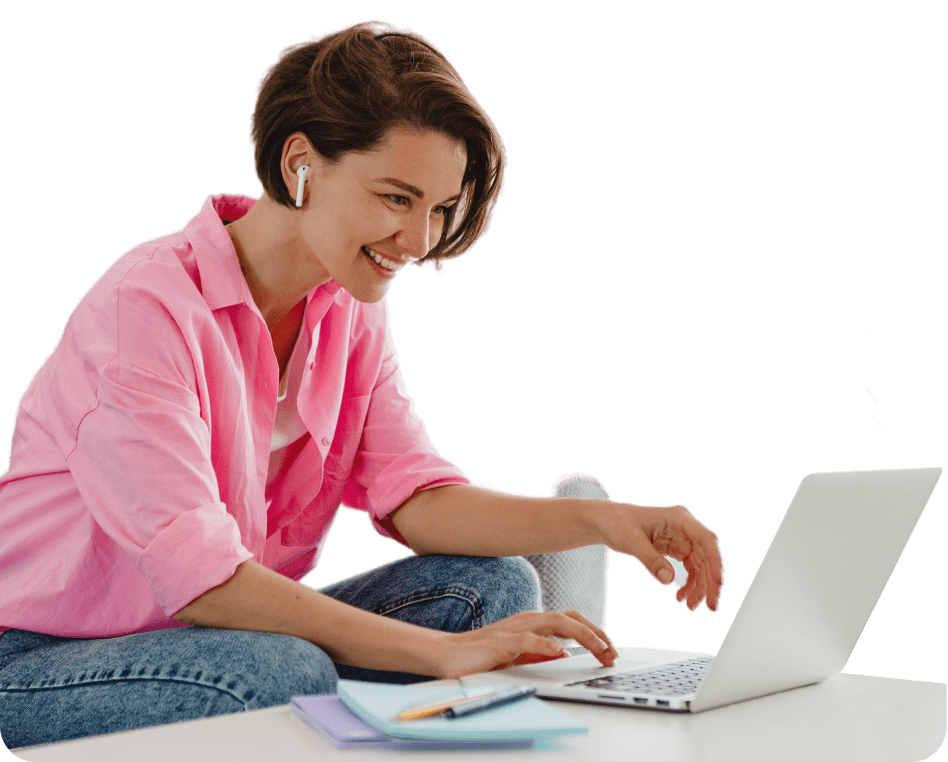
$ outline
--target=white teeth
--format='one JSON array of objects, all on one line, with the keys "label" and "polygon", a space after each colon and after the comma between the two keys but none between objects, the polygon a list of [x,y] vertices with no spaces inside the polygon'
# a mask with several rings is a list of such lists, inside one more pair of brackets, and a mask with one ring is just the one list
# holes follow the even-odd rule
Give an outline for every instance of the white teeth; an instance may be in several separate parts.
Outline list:
[{"label": "white teeth", "polygon": [[390,261],[380,255],[367,247],[363,246],[362,251],[368,254],[377,263],[381,266],[389,270],[398,270],[401,266],[401,264]]}]

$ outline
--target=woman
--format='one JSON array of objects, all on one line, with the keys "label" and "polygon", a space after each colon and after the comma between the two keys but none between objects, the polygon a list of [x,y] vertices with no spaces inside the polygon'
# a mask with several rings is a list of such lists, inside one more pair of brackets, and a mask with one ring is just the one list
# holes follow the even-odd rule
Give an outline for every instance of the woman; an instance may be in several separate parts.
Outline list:
[{"label": "woman", "polygon": [[[684,560],[689,575],[677,598],[716,609],[722,570],[715,537],[683,508],[649,508],[587,500],[518,498],[473,488],[458,469],[436,454],[401,388],[383,300],[391,281],[406,264],[449,259],[466,251],[485,228],[501,183],[504,154],[493,127],[446,60],[419,37],[361,25],[287,52],[262,85],[252,128],[262,198],[212,197],[183,232],[138,247],[117,262],[77,307],[55,352],[29,387],[19,410],[9,472],[0,482],[0,733],[9,746],[20,746],[286,703],[293,694],[333,692],[338,676],[402,682],[467,674],[565,653],[553,636],[575,639],[608,666],[618,655],[603,631],[576,612],[537,612],[536,576],[520,556],[601,543],[638,557],[663,584],[674,576],[666,555]],[[340,502],[369,511],[378,530],[409,546],[417,555],[316,593],[298,582],[316,563],[322,539]]]}]

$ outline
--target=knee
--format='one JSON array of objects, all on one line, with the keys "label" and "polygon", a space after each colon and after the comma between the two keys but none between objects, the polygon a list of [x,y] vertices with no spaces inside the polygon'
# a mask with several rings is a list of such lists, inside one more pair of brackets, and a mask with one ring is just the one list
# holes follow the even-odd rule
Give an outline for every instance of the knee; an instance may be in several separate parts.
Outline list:
[{"label": "knee", "polygon": [[247,633],[248,650],[243,661],[243,669],[247,670],[246,680],[238,680],[237,694],[247,710],[285,704],[295,695],[327,694],[336,692],[338,675],[330,657],[319,647],[307,641],[292,636],[270,633]]},{"label": "knee", "polygon": [[489,624],[523,611],[540,610],[540,582],[535,569],[523,557],[501,557],[484,560],[482,596],[484,600],[484,624]]}]

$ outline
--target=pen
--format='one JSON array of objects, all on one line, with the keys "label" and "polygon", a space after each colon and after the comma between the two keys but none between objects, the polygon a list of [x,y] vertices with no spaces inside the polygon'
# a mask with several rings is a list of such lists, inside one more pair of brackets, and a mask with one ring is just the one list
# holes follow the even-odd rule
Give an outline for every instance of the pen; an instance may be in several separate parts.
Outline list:
[{"label": "pen", "polygon": [[480,688],[467,691],[463,697],[450,700],[424,704],[406,709],[395,716],[392,720],[399,721],[421,719],[443,714],[448,709],[466,703],[476,701],[485,697],[499,695],[497,691],[487,688]]},{"label": "pen", "polygon": [[528,697],[536,692],[536,686],[524,686],[484,697],[480,699],[468,702],[448,708],[443,713],[445,717],[452,718],[461,717]]}]

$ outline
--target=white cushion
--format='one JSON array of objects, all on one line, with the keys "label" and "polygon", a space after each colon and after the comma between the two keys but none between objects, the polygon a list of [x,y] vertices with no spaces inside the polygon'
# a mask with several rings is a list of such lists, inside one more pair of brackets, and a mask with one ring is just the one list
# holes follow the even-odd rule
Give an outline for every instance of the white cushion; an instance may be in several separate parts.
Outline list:
[{"label": "white cushion", "polygon": [[[604,612],[606,562],[606,546],[595,545],[562,552],[524,556],[537,570],[540,579],[543,610],[578,611],[595,624],[602,627]],[[608,499],[608,495],[598,481],[588,476],[575,476],[564,480],[556,488],[555,497],[570,497]]]}]

